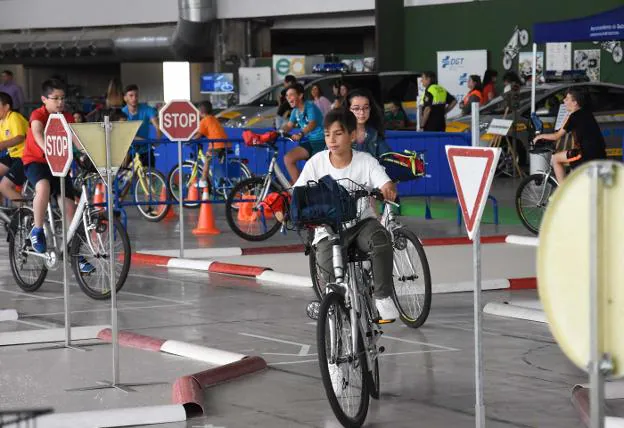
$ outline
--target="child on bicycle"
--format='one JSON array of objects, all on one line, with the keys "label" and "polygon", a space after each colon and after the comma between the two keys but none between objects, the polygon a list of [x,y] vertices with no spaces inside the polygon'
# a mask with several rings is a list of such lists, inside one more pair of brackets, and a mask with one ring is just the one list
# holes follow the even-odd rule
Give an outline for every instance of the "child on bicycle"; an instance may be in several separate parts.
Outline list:
[{"label": "child on bicycle", "polygon": [[[35,194],[33,203],[34,219],[34,226],[30,234],[31,244],[35,252],[44,253],[48,250],[43,226],[47,208],[51,195],[57,196],[59,205],[63,202],[68,221],[72,221],[75,211],[74,199],[75,195],[73,184],[69,175],[64,178],[65,182],[66,196],[64,201],[60,201],[60,178],[52,176],[44,154],[45,145],[44,132],[49,116],[54,113],[62,113],[69,124],[74,122],[73,116],[68,112],[64,112],[65,102],[65,92],[63,83],[55,79],[45,80],[42,86],[41,98],[43,105],[39,108],[33,111],[30,117],[30,127],[28,131],[22,158],[27,179],[35,189]],[[79,262],[81,273],[91,273],[96,269],[83,258]]]},{"label": "child on bicycle", "polygon": [[[392,201],[396,198],[396,187],[377,160],[367,153],[353,150],[352,145],[356,137],[357,120],[352,112],[342,108],[328,112],[324,121],[324,132],[327,149],[314,155],[305,165],[300,176],[294,186],[305,186],[308,181],[318,181],[321,177],[328,175],[337,180],[347,178],[360,185],[371,188],[379,188],[385,199]],[[356,245],[359,250],[372,253],[372,260],[375,303],[380,316],[384,320],[394,320],[400,316],[392,298],[393,280],[393,250],[390,236],[378,220],[372,207],[368,207],[360,216],[360,221],[344,233],[344,246]],[[333,281],[332,245],[323,227],[316,230],[314,242],[317,250],[316,256],[320,270],[326,281]]]},{"label": "child on bicycle", "polygon": [[22,159],[22,155],[24,148],[24,142],[28,127],[28,122],[21,114],[13,110],[13,101],[11,96],[4,92],[0,92],[0,150],[9,152],[4,156],[0,157],[0,193],[11,200],[17,200],[21,198],[20,193],[16,191],[16,186],[22,186],[26,180]]},{"label": "child on bicycle", "polygon": [[553,155],[551,162],[558,182],[561,184],[566,176],[565,165],[577,166],[584,162],[600,159],[606,159],[605,141],[599,126],[591,111],[586,106],[585,94],[575,88],[569,88],[563,102],[569,115],[561,129],[554,133],[548,134],[541,134],[535,137],[534,144],[540,140],[551,141],[557,141],[572,131],[574,138],[574,147],[570,150],[559,152]]},{"label": "child on bicycle", "polygon": [[323,137],[323,115],[320,109],[315,105],[313,101],[304,101],[304,94],[305,91],[303,85],[297,83],[287,89],[286,96],[288,101],[293,109],[288,123],[283,128],[284,132],[289,132],[297,125],[301,129],[301,133],[292,136],[293,141],[299,141],[306,136],[307,141],[299,143],[299,146],[289,151],[284,157],[284,163],[291,177],[292,183],[296,182],[300,174],[297,166],[297,162],[303,160],[307,160],[317,153],[325,149],[325,143]]}]

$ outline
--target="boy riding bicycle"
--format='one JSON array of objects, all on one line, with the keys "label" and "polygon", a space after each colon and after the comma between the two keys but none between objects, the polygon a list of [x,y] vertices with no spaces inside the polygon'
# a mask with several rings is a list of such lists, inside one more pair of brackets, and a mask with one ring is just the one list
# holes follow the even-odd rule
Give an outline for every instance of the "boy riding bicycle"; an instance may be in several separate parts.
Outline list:
[{"label": "boy riding bicycle", "polygon": [[[378,188],[386,200],[393,201],[396,196],[396,187],[377,160],[367,153],[352,150],[352,145],[356,135],[357,120],[352,112],[342,109],[338,109],[328,112],[324,121],[324,132],[327,149],[311,157],[305,165],[294,187],[305,186],[310,181],[317,181],[328,174],[335,180],[347,178],[364,187]],[[369,206],[360,216],[360,221],[345,232],[343,236],[345,246],[355,245],[359,250],[372,253],[372,260],[375,303],[380,316],[384,320],[394,320],[400,316],[392,298],[393,280],[392,272],[393,266],[393,251],[391,239],[387,232],[377,219],[374,210]],[[333,281],[332,245],[324,228],[317,228],[314,241],[316,248],[317,262],[326,281]]]},{"label": "boy riding bicycle", "polygon": [[[39,108],[33,111],[30,117],[30,128],[27,135],[22,158],[27,179],[35,189],[35,194],[33,202],[34,220],[34,226],[30,234],[31,245],[36,252],[44,254],[47,250],[46,237],[43,229],[45,214],[52,195],[57,196],[59,205],[63,202],[68,221],[72,220],[75,213],[75,205],[74,200],[75,194],[70,175],[65,176],[66,197],[64,201],[60,200],[60,178],[52,176],[44,154],[45,145],[44,132],[49,116],[54,113],[63,113],[68,123],[74,123],[73,117],[69,112],[64,112],[65,92],[63,83],[55,79],[45,81],[42,85],[42,94],[41,98],[43,105]],[[81,273],[91,273],[96,269],[83,258],[79,262]]]},{"label": "boy riding bicycle", "polygon": [[572,131],[574,138],[574,147],[570,150],[559,152],[553,155],[552,164],[557,180],[561,184],[566,176],[565,165],[577,166],[584,162],[599,159],[606,159],[605,141],[599,126],[592,113],[587,107],[585,94],[575,88],[569,88],[563,102],[570,115],[560,130],[554,133],[548,134],[542,134],[535,137],[532,143],[536,143],[540,140],[551,141],[557,141]]},{"label": "boy riding bicycle", "polygon": [[284,157],[284,162],[293,183],[297,181],[300,173],[297,167],[297,162],[303,160],[307,160],[317,153],[325,149],[325,144],[323,136],[323,114],[313,101],[304,101],[304,86],[298,83],[287,89],[286,95],[288,101],[293,109],[289,121],[282,129],[288,133],[297,125],[301,130],[301,134],[294,134],[291,138],[295,141],[299,141],[306,136],[307,141],[298,143],[300,145],[287,153]]},{"label": "boy riding bicycle", "polygon": [[16,186],[22,186],[26,180],[22,159],[22,155],[24,148],[24,142],[28,129],[28,122],[21,114],[13,110],[13,101],[10,95],[0,91],[0,150],[7,150],[8,154],[4,156],[0,157],[0,193],[11,200],[17,200],[21,198],[20,193],[16,191]]}]

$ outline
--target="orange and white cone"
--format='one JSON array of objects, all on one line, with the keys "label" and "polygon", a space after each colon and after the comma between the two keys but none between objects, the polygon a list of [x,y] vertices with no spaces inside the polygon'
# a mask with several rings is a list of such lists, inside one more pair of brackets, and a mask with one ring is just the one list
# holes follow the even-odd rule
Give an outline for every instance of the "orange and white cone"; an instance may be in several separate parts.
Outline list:
[{"label": "orange and white cone", "polygon": [[238,210],[237,217],[238,221],[243,222],[252,222],[256,220],[258,214],[252,210],[253,208],[256,198],[255,196],[251,195],[243,195],[241,199],[246,201],[247,200],[255,201],[253,202],[240,202],[238,205]]},{"label": "orange and white cone", "polygon": [[[199,218],[198,225],[192,232],[195,236],[210,235],[216,235],[221,233],[216,227],[213,211],[210,203],[202,203],[201,205]],[[208,189],[204,187],[202,195],[202,201],[209,201],[209,196]]]},{"label": "orange and white cone", "polygon": [[187,200],[188,202],[199,201],[200,197],[196,179],[194,179],[190,182],[187,196]]},{"label": "orange and white cone", "polygon": [[[94,205],[99,204],[104,204],[105,202],[105,191],[104,184],[100,182],[96,184],[93,199],[93,203]],[[104,206],[98,206],[97,209],[100,210],[104,210]]]}]

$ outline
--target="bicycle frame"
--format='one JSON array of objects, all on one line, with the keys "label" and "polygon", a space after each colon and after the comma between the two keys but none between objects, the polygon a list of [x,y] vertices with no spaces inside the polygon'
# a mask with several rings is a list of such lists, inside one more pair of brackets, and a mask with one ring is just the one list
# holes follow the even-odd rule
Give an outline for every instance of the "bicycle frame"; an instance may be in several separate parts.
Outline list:
[{"label": "bicycle frame", "polygon": [[274,178],[274,177],[281,186],[285,189],[292,187],[289,181],[279,165],[277,161],[279,153],[277,147],[269,146],[269,150],[273,152],[272,156],[267,173],[264,177],[263,189],[261,193],[258,198],[258,203],[262,201],[266,198],[269,193],[270,189],[270,185]]}]

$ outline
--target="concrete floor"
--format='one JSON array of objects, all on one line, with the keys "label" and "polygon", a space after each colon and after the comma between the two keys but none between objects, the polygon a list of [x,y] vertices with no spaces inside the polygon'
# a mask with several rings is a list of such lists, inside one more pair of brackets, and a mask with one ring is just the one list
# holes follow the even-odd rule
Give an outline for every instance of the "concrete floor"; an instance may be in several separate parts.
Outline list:
[{"label": "concrete floor", "polygon": [[[239,353],[263,356],[271,366],[267,371],[209,389],[205,393],[207,416],[182,423],[157,425],[161,427],[338,427],[322,388],[316,355],[315,324],[305,316],[305,306],[313,297],[313,290],[264,286],[250,280],[215,274],[166,270],[162,268],[133,266],[125,287],[119,295],[119,328],[147,335],[190,342]],[[397,323],[387,326],[382,341],[387,350],[381,359],[381,400],[371,402],[366,427],[474,427],[474,391],[472,293],[451,294],[434,296],[430,318],[422,328],[415,331]],[[582,426],[570,401],[571,386],[588,381],[585,374],[570,364],[553,340],[547,325],[484,315],[485,395],[488,427],[550,427],[573,428]],[[110,345],[102,345],[89,352],[64,351],[28,352],[26,346],[0,347],[0,408],[52,406],[56,412],[170,403],[169,385],[139,387],[128,395],[116,392],[65,392],[67,388],[85,386],[110,376]],[[0,309],[17,308],[20,320],[0,322],[0,332],[63,326],[64,315],[60,274],[55,272],[36,294],[21,293],[11,276],[6,245],[0,244]],[[123,350],[120,355],[123,382],[171,382],[175,377],[209,368],[203,363],[144,351]],[[177,222],[154,224],[142,221],[130,213],[129,228],[134,248],[174,248],[178,245]],[[96,302],[83,295],[77,286],[71,288],[72,323],[78,326],[110,323],[109,302]],[[422,236],[464,235],[453,223],[417,219],[408,222]],[[254,246],[235,238],[220,219],[224,235],[201,241],[189,234],[188,248],[210,245],[229,246]],[[483,302],[508,300],[511,292],[486,292]],[[298,242],[292,235],[279,237],[259,245]],[[522,232],[513,228],[495,229],[486,225],[484,234]],[[513,292],[515,297],[535,297],[535,291]]]}]

